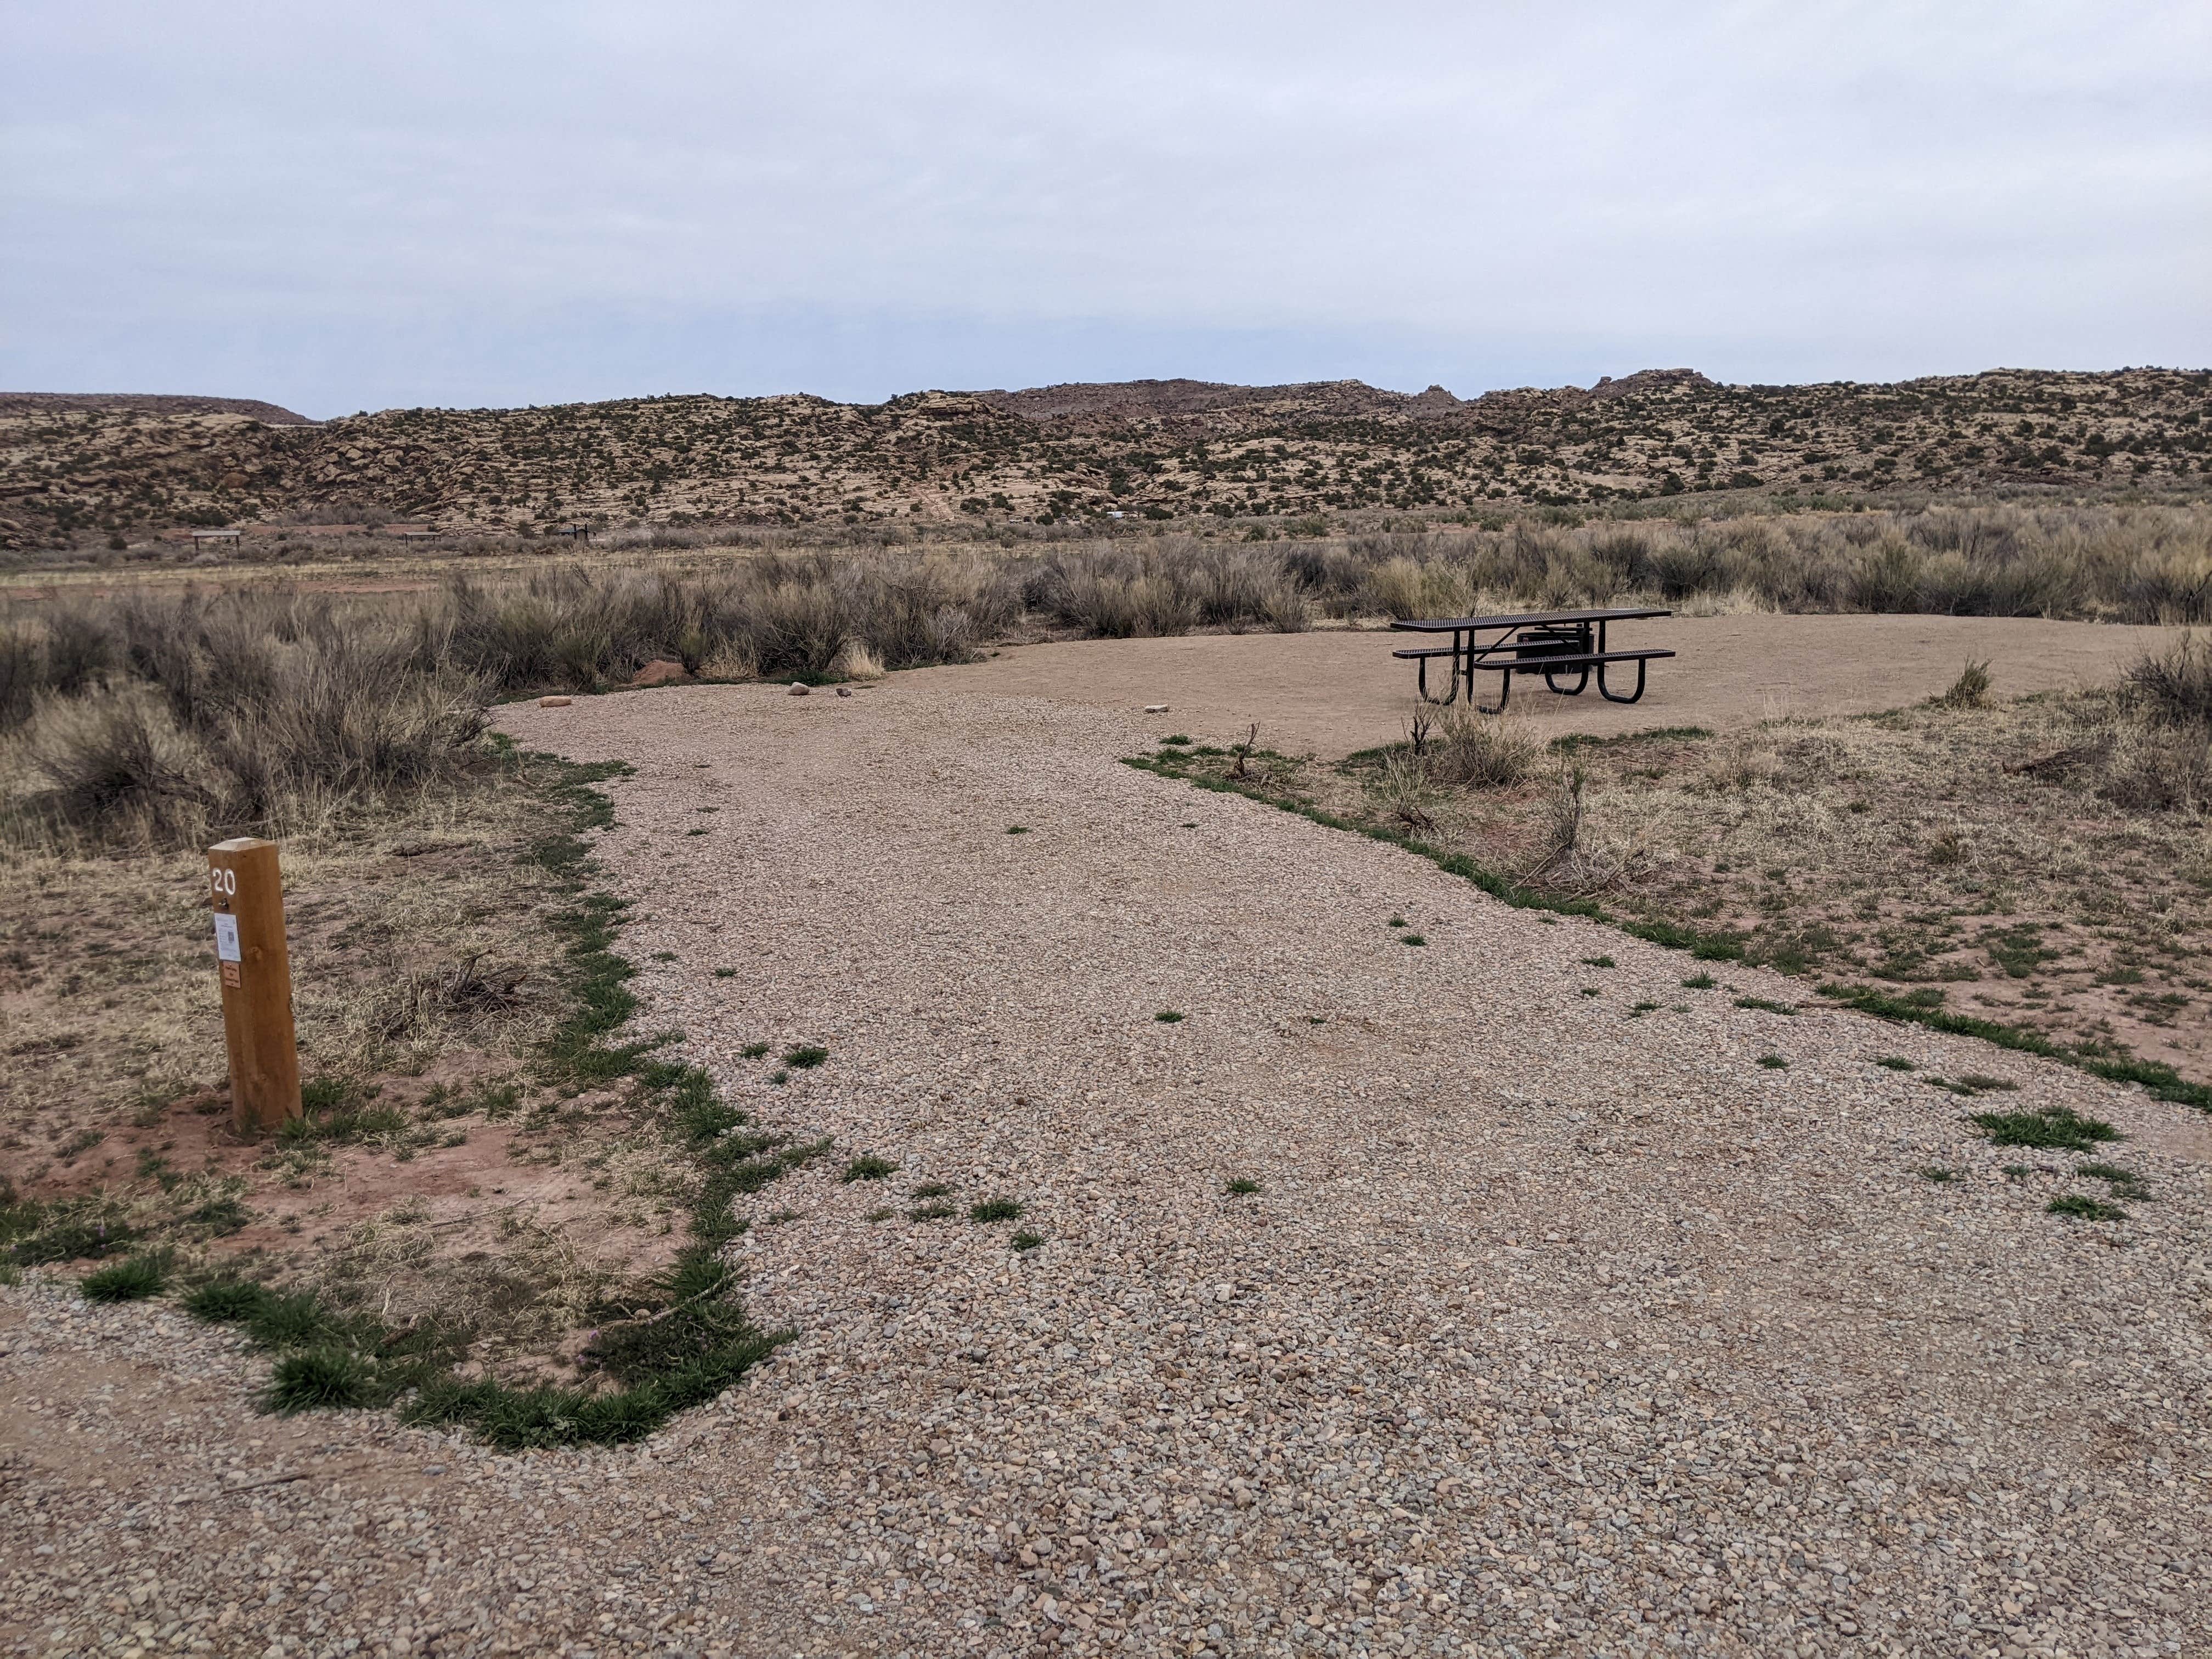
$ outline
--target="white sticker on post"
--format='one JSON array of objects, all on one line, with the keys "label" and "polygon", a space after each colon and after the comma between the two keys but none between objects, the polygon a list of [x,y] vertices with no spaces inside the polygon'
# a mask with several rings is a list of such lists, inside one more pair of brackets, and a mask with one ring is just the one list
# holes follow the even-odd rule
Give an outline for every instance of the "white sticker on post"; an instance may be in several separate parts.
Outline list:
[{"label": "white sticker on post", "polygon": [[219,962],[238,963],[242,961],[237,916],[230,914],[216,913],[214,918]]}]

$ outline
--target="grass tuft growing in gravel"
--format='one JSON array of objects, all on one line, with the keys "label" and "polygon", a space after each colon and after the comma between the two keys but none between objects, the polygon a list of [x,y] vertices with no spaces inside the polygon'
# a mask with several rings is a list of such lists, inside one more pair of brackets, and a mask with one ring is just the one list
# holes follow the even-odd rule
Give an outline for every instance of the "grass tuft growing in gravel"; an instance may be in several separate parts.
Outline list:
[{"label": "grass tuft growing in gravel", "polygon": [[1036,1249],[1046,1242],[1045,1236],[1032,1231],[1020,1231],[1013,1234],[1009,1242],[1011,1248],[1017,1251],[1024,1252]]},{"label": "grass tuft growing in gravel", "polygon": [[167,1276],[167,1262],[161,1255],[135,1254],[86,1276],[79,1284],[80,1293],[88,1301],[112,1303],[144,1299],[157,1296],[164,1290]]},{"label": "grass tuft growing in gravel", "polygon": [[2127,1212],[2117,1205],[2081,1194],[2066,1194],[2051,1200],[2045,1206],[2047,1212],[2090,1220],[2116,1220],[2126,1218]]},{"label": "grass tuft growing in gravel", "polygon": [[2058,1106],[2009,1113],[1978,1113],[1970,1118],[1995,1146],[2085,1152],[2101,1143],[2123,1139],[2118,1130],[2106,1121],[2076,1113],[2070,1107]]},{"label": "grass tuft growing in gravel", "polygon": [[1781,1070],[1789,1068],[1790,1061],[1785,1058],[1778,1054],[1768,1054],[1759,1057],[1758,1064],[1763,1068],[1772,1070]]},{"label": "grass tuft growing in gravel", "polygon": [[191,1291],[183,1300],[185,1310],[195,1317],[207,1322],[239,1323],[246,1320],[270,1294],[262,1285],[228,1276],[209,1280]]},{"label": "grass tuft growing in gravel", "polygon": [[863,1154],[851,1158],[842,1174],[842,1180],[847,1183],[884,1179],[896,1173],[899,1166],[892,1160],[873,1154]]},{"label": "grass tuft growing in gravel", "polygon": [[1241,1176],[1229,1179],[1224,1184],[1224,1191],[1231,1195],[1248,1195],[1258,1194],[1262,1190],[1261,1183],[1253,1178]]},{"label": "grass tuft growing in gravel", "polygon": [[1182,1022],[1185,1017],[1182,1013],[1170,1010],[1164,1010],[1156,1012],[1153,1018],[1157,1022],[1165,1024],[1174,1024]]},{"label": "grass tuft growing in gravel", "polygon": [[828,1048],[815,1045],[799,1045],[787,1049],[783,1055],[783,1064],[793,1069],[810,1069],[820,1066],[830,1058]]},{"label": "grass tuft growing in gravel", "polygon": [[992,1197],[976,1202],[970,1206],[969,1214],[971,1220],[979,1223],[992,1223],[1018,1218],[1024,1212],[1024,1206],[1019,1200],[1004,1197]]},{"label": "grass tuft growing in gravel", "polygon": [[2077,1176],[2104,1180],[2110,1184],[2115,1195],[2140,1200],[2150,1197],[2148,1188],[2140,1175],[2123,1166],[2098,1162],[2079,1164],[2075,1171]]}]

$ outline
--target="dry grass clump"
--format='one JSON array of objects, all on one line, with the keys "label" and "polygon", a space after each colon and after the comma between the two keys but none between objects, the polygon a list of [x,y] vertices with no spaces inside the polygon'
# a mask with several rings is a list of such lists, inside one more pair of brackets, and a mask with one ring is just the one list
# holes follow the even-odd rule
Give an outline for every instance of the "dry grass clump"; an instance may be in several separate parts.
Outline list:
[{"label": "dry grass clump", "polygon": [[966,660],[984,643],[1011,630],[1024,610],[1016,574],[979,556],[926,552],[916,555],[768,554],[708,577],[566,568],[532,577],[516,587],[495,587],[456,579],[419,622],[428,657],[458,662],[504,693],[550,689],[590,691],[627,684],[647,662],[671,658],[693,673],[721,678],[829,678],[847,650],[856,647],[883,668],[896,669]]},{"label": "dry grass clump", "polygon": [[2187,632],[2166,651],[2148,653],[2126,671],[2124,681],[2136,706],[2155,720],[2212,726],[2212,645]]},{"label": "dry grass clump", "polygon": [[1560,526],[1529,521],[1353,537],[1339,557],[1294,548],[1280,556],[1327,615],[1443,616],[1639,599],[1695,609],[1761,607],[1795,612],[1887,612],[2100,618],[2178,624],[2212,619],[2212,515],[2197,507],[1978,506],[1680,520],[1662,516]]},{"label": "dry grass clump", "polygon": [[1143,544],[1097,543],[1058,551],[1037,566],[1024,586],[1029,607],[1087,637],[1154,637],[1183,634],[1197,627],[1297,632],[1310,627],[1314,611],[1304,582],[1279,550],[1173,536]]},{"label": "dry grass clump", "polygon": [[1446,709],[1439,720],[1428,757],[1431,773],[1437,782],[1451,787],[1480,788],[1509,787],[1524,782],[1536,768],[1542,752],[1541,740],[1522,729],[1521,723],[1504,716],[1485,716],[1459,703]]},{"label": "dry grass clump", "polygon": [[245,593],[218,597],[130,595],[97,610],[62,608],[0,630],[15,671],[8,693],[18,723],[0,752],[0,797],[16,838],[82,838],[109,844],[172,845],[315,817],[358,802],[390,800],[453,782],[467,766],[485,723],[486,686],[453,663],[427,659],[401,629],[343,616],[330,602]]},{"label": "dry grass clump", "polygon": [[1990,665],[1987,659],[1978,660],[1968,659],[1957,678],[1938,700],[1946,706],[1959,708],[1985,707],[1989,703],[1992,683],[1990,672]]}]

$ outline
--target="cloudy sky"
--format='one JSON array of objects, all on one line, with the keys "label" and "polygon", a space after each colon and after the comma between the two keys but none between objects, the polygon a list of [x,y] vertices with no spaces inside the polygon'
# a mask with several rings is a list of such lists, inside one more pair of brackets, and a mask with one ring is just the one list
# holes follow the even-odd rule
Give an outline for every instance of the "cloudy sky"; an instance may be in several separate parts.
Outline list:
[{"label": "cloudy sky", "polygon": [[1256,382],[1356,377],[1400,389],[1560,384],[1677,364],[1737,380],[1878,380],[1999,366],[2212,365],[2212,8],[2200,0],[1461,3],[943,3],[399,0],[343,6],[306,0],[0,0],[0,389],[181,392],[267,397],[318,416],[392,405],[538,403],[672,391],[805,392],[870,400],[908,389],[1178,375]]}]

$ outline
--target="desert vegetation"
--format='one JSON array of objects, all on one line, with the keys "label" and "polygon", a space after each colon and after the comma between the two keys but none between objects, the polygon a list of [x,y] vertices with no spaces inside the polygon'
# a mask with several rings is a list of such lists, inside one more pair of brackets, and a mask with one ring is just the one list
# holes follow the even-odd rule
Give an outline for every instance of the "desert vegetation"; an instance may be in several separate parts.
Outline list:
[{"label": "desert vegetation", "polygon": [[[456,574],[429,592],[336,595],[129,590],[110,599],[19,605],[0,624],[0,802],[19,841],[34,831],[146,845],[189,845],[218,831],[299,826],[362,802],[415,800],[462,787],[492,701],[539,691],[597,691],[628,684],[653,662],[697,678],[824,680],[966,659],[1007,639],[1156,636],[1202,629],[1272,629],[1528,606],[1647,601],[1684,608],[2033,616],[2190,624],[2212,617],[2212,511],[2200,507],[1980,507],[1567,525],[1530,521],[1256,544],[1173,535],[1028,547],[764,550],[682,569],[564,564],[506,581]],[[2187,695],[2162,681],[2152,699]]]},{"label": "desert vegetation", "polygon": [[2002,372],[1883,386],[1723,386],[1687,370],[1646,372],[1586,388],[1502,390],[1465,402],[1438,388],[1412,397],[1349,383],[1255,388],[1166,382],[1003,392],[925,392],[860,406],[809,398],[665,398],[507,410],[404,410],[298,425],[215,401],[16,399],[0,406],[0,550],[128,551],[164,529],[234,524],[296,532],[292,551],[319,543],[309,526],[398,521],[456,537],[542,534],[560,526],[805,526],[1029,534],[1042,527],[1174,523],[1259,534],[1368,513],[1438,522],[1537,507],[1588,514],[1690,500],[1709,505],[1754,498],[1778,507],[1933,492],[2021,490],[2059,501],[2203,492],[2212,374],[2134,368],[2111,374]]}]

